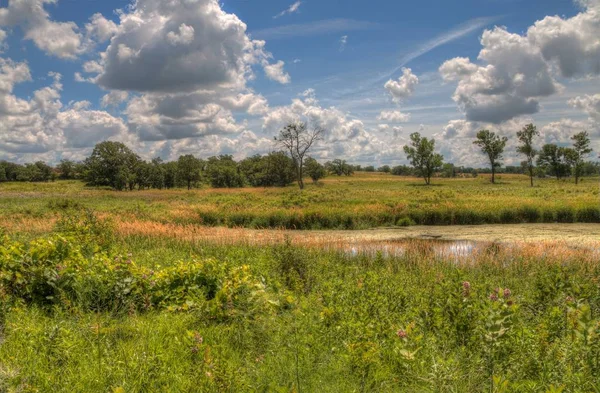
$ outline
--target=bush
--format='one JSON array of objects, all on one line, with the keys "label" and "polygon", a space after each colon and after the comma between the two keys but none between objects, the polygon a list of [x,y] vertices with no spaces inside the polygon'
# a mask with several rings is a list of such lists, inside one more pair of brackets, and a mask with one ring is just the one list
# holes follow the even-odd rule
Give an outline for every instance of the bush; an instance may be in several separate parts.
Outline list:
[{"label": "bush", "polygon": [[583,208],[585,209],[580,209],[577,213],[577,222],[588,223],[600,223],[600,209],[594,208]]},{"label": "bush", "polygon": [[558,209],[556,213],[556,218],[557,222],[562,223],[571,223],[575,222],[575,214],[573,209],[568,207],[564,207],[559,209]]}]

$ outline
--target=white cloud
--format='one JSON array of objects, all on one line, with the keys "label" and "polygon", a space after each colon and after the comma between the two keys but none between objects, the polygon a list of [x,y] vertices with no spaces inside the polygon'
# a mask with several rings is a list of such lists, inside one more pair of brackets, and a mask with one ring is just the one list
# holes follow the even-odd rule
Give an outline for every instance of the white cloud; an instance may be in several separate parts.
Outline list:
[{"label": "white cloud", "polygon": [[8,7],[4,8],[0,8],[0,26],[13,27],[18,26],[22,29],[25,39],[33,41],[37,47],[47,53],[61,58],[74,59],[79,54],[84,51],[83,44],[83,37],[79,32],[76,24],[72,22],[60,22],[52,21],[48,13],[44,8],[44,4],[55,4],[58,0],[13,0],[8,2]]},{"label": "white cloud", "polygon": [[129,93],[125,91],[112,91],[102,97],[101,102],[102,107],[115,107],[126,101],[129,97]]},{"label": "white cloud", "polygon": [[282,84],[286,84],[290,83],[291,79],[288,73],[285,72],[283,68],[285,63],[281,60],[274,64],[268,64],[264,66],[265,73],[269,79],[276,81]]},{"label": "white cloud", "polygon": [[116,23],[112,21],[107,19],[100,13],[96,13],[90,18],[90,22],[87,24],[85,26],[88,38],[97,40],[99,42],[104,42],[108,40],[117,33],[118,29]]},{"label": "white cloud", "polygon": [[188,45],[192,43],[194,39],[195,29],[191,26],[189,26],[184,23],[182,23],[179,27],[178,33],[172,31],[167,34],[167,40],[173,45]]},{"label": "white cloud", "polygon": [[229,14],[222,10],[217,0],[174,0],[167,2],[160,0],[137,0],[127,11],[120,14],[120,20],[107,48],[96,63],[100,66],[86,72],[99,73],[95,82],[105,89],[160,93],[191,92],[202,89],[206,90],[235,88],[243,89],[247,80],[252,78],[252,66],[258,64],[279,81],[286,81],[282,63],[270,64],[271,54],[264,50],[265,41],[252,41],[246,33],[246,25],[235,14]]},{"label": "white cloud", "polygon": [[336,19],[331,19],[299,24],[292,24],[257,30],[252,32],[252,36],[259,39],[269,39],[269,40],[311,36],[336,33],[342,33],[352,31],[375,29],[381,27],[377,23],[348,19],[338,18]]},{"label": "white cloud", "polygon": [[407,113],[403,113],[399,111],[382,111],[378,117],[378,120],[383,121],[395,123],[404,123],[410,121],[411,115]]},{"label": "white cloud", "polygon": [[342,52],[345,50],[347,44],[348,38],[348,37],[349,36],[345,35],[340,38],[340,46],[339,51]]},{"label": "white cloud", "polygon": [[57,73],[49,73],[52,83],[33,92],[32,97],[27,100],[16,97],[13,93],[14,86],[18,83],[31,80],[30,70],[26,63],[17,63],[10,60],[0,58],[0,155],[21,161],[33,156],[37,159],[48,155],[53,151],[57,152],[72,149],[82,149],[89,148],[99,141],[110,138],[118,138],[123,139],[127,137],[127,129],[122,119],[116,118],[103,111],[89,111],[89,101],[72,102],[65,110],[61,100],[61,75]]},{"label": "white cloud", "polygon": [[403,74],[397,81],[389,79],[384,86],[396,102],[399,102],[404,99],[409,97],[413,94],[415,89],[419,82],[419,80],[417,76],[413,74],[411,68],[403,68],[402,70]]},{"label": "white cloud", "polygon": [[299,9],[302,3],[301,1],[296,1],[286,9],[273,17],[275,19],[279,18],[286,15],[292,14],[298,12]]},{"label": "white cloud", "polygon": [[591,95],[579,96],[573,99],[569,100],[568,104],[575,108],[585,111],[590,117],[590,119],[600,124],[600,94]]},{"label": "white cloud", "polygon": [[510,33],[502,27],[484,31],[481,40],[482,48],[478,57],[482,64],[475,64],[465,58],[455,58],[444,63],[439,70],[445,81],[458,81],[453,98],[465,115],[467,120],[493,123],[498,124],[516,117],[537,113],[540,109],[540,99],[557,93],[563,89],[555,79],[556,72],[565,77],[599,75],[600,71],[600,7],[597,0],[587,0],[580,3],[587,8],[572,18],[566,19],[556,16],[549,16],[531,26],[525,35]]}]

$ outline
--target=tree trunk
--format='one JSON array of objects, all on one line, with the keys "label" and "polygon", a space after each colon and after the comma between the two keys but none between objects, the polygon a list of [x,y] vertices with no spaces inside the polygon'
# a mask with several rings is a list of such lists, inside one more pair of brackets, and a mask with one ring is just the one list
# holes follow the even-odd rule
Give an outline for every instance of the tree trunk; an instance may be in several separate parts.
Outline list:
[{"label": "tree trunk", "polygon": [[530,177],[531,187],[534,187],[533,176],[534,178],[533,168],[531,165],[529,170],[530,174]]},{"label": "tree trunk", "polygon": [[491,183],[494,184],[495,184],[495,166],[493,162],[492,165],[492,174]]},{"label": "tree trunk", "polygon": [[187,180],[188,190],[191,190],[191,180],[188,180],[188,182]]}]

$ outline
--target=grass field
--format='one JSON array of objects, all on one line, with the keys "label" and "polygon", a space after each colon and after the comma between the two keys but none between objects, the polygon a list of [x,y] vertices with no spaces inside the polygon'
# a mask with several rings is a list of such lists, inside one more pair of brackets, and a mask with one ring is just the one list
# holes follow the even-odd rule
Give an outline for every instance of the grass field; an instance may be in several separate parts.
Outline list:
[{"label": "grass field", "polygon": [[[360,175],[354,178],[330,179],[301,193],[293,189],[267,189],[117,192],[83,188],[80,182],[0,185],[0,261],[0,392],[407,392],[600,392],[600,254],[597,242],[564,243],[543,241],[499,243],[481,240],[465,243],[413,240],[399,242],[389,238],[352,236],[350,232],[255,231],[242,228],[201,227],[202,215],[210,211],[215,217],[233,217],[235,210],[252,216],[321,214],[366,217],[353,223],[353,228],[390,224],[381,218],[401,205],[412,211],[471,211],[481,215],[536,206],[542,218],[545,212],[573,211],[574,221],[581,211],[598,209],[597,183],[587,178],[581,186],[547,180],[531,190],[523,177],[503,177],[496,187],[480,179],[439,181],[439,186],[424,188],[417,181],[377,175]],[[298,198],[312,203],[283,205]]]},{"label": "grass field", "polygon": [[381,174],[360,173],[352,177],[330,177],[318,185],[310,185],[302,193],[294,187],[263,189],[245,189],[159,190],[124,192],[85,188],[81,182],[31,183],[12,183],[0,184],[0,214],[4,220],[31,218],[46,222],[66,207],[81,206],[122,219],[142,220],[166,223],[256,228],[319,229],[362,229],[383,226],[473,224],[557,222],[585,222],[600,223],[600,183],[597,178],[586,178],[577,186],[570,182],[558,182],[553,179],[537,180],[536,187],[531,188],[527,177],[518,175],[500,175],[498,184],[494,185],[484,176],[474,179],[436,179],[432,187],[423,186],[421,180]]}]

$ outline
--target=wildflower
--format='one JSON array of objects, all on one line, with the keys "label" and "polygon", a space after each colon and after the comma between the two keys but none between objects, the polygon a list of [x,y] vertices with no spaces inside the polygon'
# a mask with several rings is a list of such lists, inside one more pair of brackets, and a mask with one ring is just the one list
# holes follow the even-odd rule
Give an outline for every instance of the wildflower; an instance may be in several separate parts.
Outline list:
[{"label": "wildflower", "polygon": [[398,337],[403,339],[407,337],[408,335],[406,331],[402,329],[400,329],[397,331],[397,335]]},{"label": "wildflower", "polygon": [[489,299],[492,301],[496,301],[498,300],[498,296],[497,293],[494,292],[490,294]]},{"label": "wildflower", "polygon": [[202,344],[203,342],[203,337],[199,334],[201,333],[196,332],[194,335],[194,339],[198,344]]},{"label": "wildflower", "polygon": [[468,281],[464,281],[462,284],[463,288],[463,295],[464,297],[468,297],[470,293],[471,285]]},{"label": "wildflower", "polygon": [[565,302],[572,303],[574,301],[573,297],[569,296],[567,296],[565,300],[567,301]]},{"label": "wildflower", "polygon": [[511,296],[511,292],[510,289],[506,288],[507,289],[504,289],[503,293],[503,297],[506,298],[510,297]]}]

